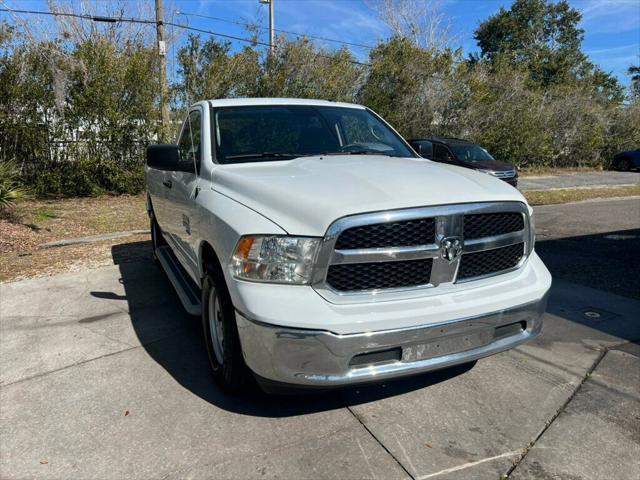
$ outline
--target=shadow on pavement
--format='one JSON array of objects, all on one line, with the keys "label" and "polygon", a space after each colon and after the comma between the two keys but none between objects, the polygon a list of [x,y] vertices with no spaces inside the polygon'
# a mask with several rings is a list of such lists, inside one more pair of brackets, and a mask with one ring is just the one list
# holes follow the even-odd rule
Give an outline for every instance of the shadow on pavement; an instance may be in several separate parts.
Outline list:
[{"label": "shadow on pavement", "polygon": [[619,295],[640,299],[640,229],[614,231],[605,233],[548,240],[537,239],[536,250],[552,274],[553,278],[562,278],[569,281]]},{"label": "shadow on pavement", "polygon": [[[124,296],[109,292],[90,292],[96,298],[126,300],[132,326],[145,351],[182,386],[204,400],[229,411],[252,416],[283,417],[300,415],[355,405],[423,388],[449,379],[462,374],[471,369],[476,362],[419,376],[396,380],[382,384],[372,384],[320,392],[303,392],[299,395],[266,395],[254,384],[246,392],[236,395],[229,395],[217,387],[210,373],[201,331],[200,319],[187,314],[161,268],[152,263],[150,253],[150,242],[132,243],[112,246],[113,263],[118,264],[125,292]],[[149,253],[142,258],[133,258],[129,253],[131,249],[142,252],[145,246]],[[156,290],[156,294],[150,294],[150,290]]]},{"label": "shadow on pavement", "polygon": [[[256,386],[239,395],[228,395],[217,387],[210,373],[202,338],[200,320],[186,313],[161,269],[151,262],[150,241],[112,246],[113,262],[119,265],[125,296],[109,292],[90,292],[94,297],[126,300],[132,325],[145,351],[182,386],[204,400],[229,411],[252,416],[286,417],[352,406],[424,388],[463,374],[471,369],[474,363],[389,382],[295,396],[272,396],[263,394]],[[640,230],[624,231],[538,242],[537,250],[554,275],[589,286],[600,286],[603,281],[611,292],[633,296],[640,284],[636,270],[640,262]],[[581,310],[567,311],[561,297],[564,293],[554,290],[548,309],[550,313],[602,332],[630,340],[637,340],[637,329],[616,323],[615,305],[611,310],[598,310],[600,317],[594,318]],[[626,288],[626,283],[633,284],[630,290]]]}]

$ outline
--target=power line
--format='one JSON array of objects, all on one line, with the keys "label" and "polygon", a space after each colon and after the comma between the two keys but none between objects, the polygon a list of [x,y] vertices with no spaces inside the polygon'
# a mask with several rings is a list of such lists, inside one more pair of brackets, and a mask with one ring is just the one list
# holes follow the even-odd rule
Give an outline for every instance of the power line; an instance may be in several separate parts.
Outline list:
[{"label": "power line", "polygon": [[150,24],[156,24],[157,21],[132,18],[118,17],[111,17],[92,15],[81,14],[62,12],[52,12],[16,9],[0,8],[1,12],[32,14],[41,15],[70,17],[90,20],[98,22],[113,23],[127,23]]},{"label": "power line", "polygon": [[[170,22],[165,22],[165,25],[169,25],[189,30],[208,34],[225,38],[227,38],[243,42],[269,47],[269,43],[261,41],[254,39],[250,39],[227,34],[223,34],[218,32],[208,30],[190,26],[187,26]],[[330,55],[329,55],[316,52],[311,52],[316,56],[331,59],[336,58]],[[362,62],[355,60],[347,60],[351,63],[363,66],[370,66],[369,63]]]},{"label": "power line", "polygon": [[[364,44],[349,42],[331,38],[284,30],[280,29],[274,29],[276,32],[319,40],[337,43],[341,44],[369,49],[370,50],[376,48],[373,46]],[[220,17],[176,11],[175,13],[180,15],[204,18],[247,27],[251,27],[254,25],[244,22],[242,22]],[[262,30],[268,30],[268,28],[257,25],[255,26]]]},{"label": "power line", "polygon": [[[0,12],[6,12],[54,16],[71,17],[85,19],[99,22],[116,23],[128,23],[149,24],[156,25],[158,22],[151,20],[133,18],[97,16],[71,13],[61,12],[50,12],[27,10],[0,8]],[[166,25],[207,34],[251,44],[265,46],[269,47],[269,43],[263,42],[256,39],[251,39],[189,26],[167,21],[162,24]],[[336,59],[333,56],[316,52],[311,52],[316,56],[331,59]],[[349,63],[365,66],[370,66],[370,64],[354,60],[348,60]]]}]

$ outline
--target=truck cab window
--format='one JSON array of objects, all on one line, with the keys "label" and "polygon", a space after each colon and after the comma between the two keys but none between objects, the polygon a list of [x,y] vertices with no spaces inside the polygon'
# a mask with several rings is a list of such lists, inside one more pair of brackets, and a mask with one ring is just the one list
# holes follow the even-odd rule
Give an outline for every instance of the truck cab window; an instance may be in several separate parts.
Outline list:
[{"label": "truck cab window", "polygon": [[195,110],[190,112],[187,118],[181,135],[178,144],[180,147],[182,161],[195,163],[196,170],[199,174],[200,169],[202,144],[201,133],[201,114],[199,110]]}]

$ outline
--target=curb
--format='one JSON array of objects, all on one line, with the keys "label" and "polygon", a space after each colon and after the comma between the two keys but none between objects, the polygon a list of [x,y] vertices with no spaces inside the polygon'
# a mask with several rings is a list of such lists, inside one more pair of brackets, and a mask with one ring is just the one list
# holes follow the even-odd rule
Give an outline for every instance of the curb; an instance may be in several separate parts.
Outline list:
[{"label": "curb", "polygon": [[135,230],[103,234],[64,240],[50,242],[39,245],[39,248],[52,248],[73,245],[92,243],[100,241],[116,239],[141,234],[148,234],[149,230]]}]

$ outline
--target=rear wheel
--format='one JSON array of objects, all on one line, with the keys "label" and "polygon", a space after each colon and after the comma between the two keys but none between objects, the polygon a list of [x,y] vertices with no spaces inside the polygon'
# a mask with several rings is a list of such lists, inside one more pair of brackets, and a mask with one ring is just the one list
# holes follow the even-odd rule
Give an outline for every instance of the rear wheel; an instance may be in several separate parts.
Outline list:
[{"label": "rear wheel", "polygon": [[618,170],[622,171],[626,171],[630,170],[630,163],[628,159],[624,158],[618,161]]},{"label": "rear wheel", "polygon": [[249,377],[249,372],[244,362],[236,324],[234,309],[222,273],[217,271],[212,265],[204,276],[202,291],[202,320],[203,332],[210,365],[214,378],[221,387],[228,391],[237,391],[246,385]]}]

